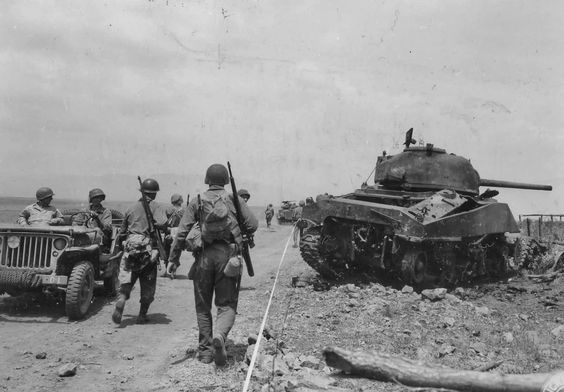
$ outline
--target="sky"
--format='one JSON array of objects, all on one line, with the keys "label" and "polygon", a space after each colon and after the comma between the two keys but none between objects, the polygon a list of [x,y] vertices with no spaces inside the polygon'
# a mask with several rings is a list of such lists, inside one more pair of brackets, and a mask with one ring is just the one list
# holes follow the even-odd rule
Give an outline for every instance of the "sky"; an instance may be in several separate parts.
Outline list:
[{"label": "sky", "polygon": [[405,1],[339,0],[141,1],[26,0],[4,4],[0,19],[0,136],[0,175],[4,180],[0,196],[33,196],[39,186],[51,186],[60,198],[86,198],[89,189],[100,186],[111,199],[125,200],[137,198],[137,175],[156,178],[161,184],[159,198],[166,201],[173,192],[194,194],[205,190],[204,172],[210,164],[231,162],[239,186],[251,192],[251,204],[260,205],[329,192],[336,195],[351,192],[366,180],[381,152],[400,153],[405,132],[413,126],[415,138],[469,159],[483,178],[554,185],[553,192],[501,190],[498,200],[507,202],[516,213],[564,213],[564,158],[564,49],[563,3],[558,1]]}]

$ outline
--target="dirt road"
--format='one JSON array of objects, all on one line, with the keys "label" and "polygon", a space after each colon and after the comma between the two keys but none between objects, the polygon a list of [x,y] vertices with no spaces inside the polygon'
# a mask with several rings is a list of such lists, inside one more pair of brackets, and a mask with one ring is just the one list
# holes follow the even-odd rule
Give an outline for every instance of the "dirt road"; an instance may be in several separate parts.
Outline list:
[{"label": "dirt road", "polygon": [[[196,348],[197,330],[194,312],[192,282],[185,277],[192,260],[192,255],[184,254],[177,280],[159,277],[156,298],[149,311],[151,323],[144,325],[135,324],[138,307],[139,290],[137,286],[126,306],[121,326],[117,327],[110,321],[115,299],[96,297],[86,318],[76,322],[69,322],[64,313],[64,306],[46,298],[27,296],[23,298],[0,297],[0,334],[2,338],[0,361],[0,390],[21,391],[107,391],[136,390],[141,391],[170,389],[170,370],[176,365],[186,366],[185,350]],[[271,276],[276,270],[287,239],[291,231],[291,226],[275,226],[275,230],[267,231],[265,227],[260,227],[256,235],[256,246],[252,252],[256,276],[250,279],[245,273],[242,283],[242,297],[247,290],[268,289],[272,283]],[[246,320],[261,320],[263,305],[243,310],[241,303],[239,311]],[[75,377],[59,377],[57,373],[61,366],[70,362],[79,364]],[[35,357],[40,353],[46,353],[44,360]],[[293,258],[297,256],[296,250],[292,250]]]}]

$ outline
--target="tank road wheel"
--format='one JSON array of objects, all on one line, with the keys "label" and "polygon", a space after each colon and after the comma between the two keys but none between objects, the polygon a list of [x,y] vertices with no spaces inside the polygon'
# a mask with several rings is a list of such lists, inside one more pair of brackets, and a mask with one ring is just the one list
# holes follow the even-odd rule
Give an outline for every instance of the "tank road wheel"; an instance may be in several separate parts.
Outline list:
[{"label": "tank road wheel", "polygon": [[81,319],[86,315],[92,299],[95,281],[94,280],[94,270],[92,264],[87,261],[80,261],[73,268],[69,279],[66,291],[66,312],[69,319],[74,320]]},{"label": "tank road wheel", "polygon": [[402,277],[405,283],[415,284],[413,285],[419,286],[425,282],[426,275],[427,269],[427,257],[425,252],[420,250],[408,250],[403,257],[401,264]]}]

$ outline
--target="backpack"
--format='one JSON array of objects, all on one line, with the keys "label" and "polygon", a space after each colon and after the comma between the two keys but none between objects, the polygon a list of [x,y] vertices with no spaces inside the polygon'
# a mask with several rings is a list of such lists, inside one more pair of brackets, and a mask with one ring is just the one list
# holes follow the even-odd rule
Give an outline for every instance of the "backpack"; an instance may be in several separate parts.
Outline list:
[{"label": "backpack", "polygon": [[216,240],[223,240],[230,241],[232,232],[231,231],[233,224],[233,219],[230,207],[231,205],[228,194],[213,194],[205,193],[201,198],[201,236],[204,241],[210,243]]}]

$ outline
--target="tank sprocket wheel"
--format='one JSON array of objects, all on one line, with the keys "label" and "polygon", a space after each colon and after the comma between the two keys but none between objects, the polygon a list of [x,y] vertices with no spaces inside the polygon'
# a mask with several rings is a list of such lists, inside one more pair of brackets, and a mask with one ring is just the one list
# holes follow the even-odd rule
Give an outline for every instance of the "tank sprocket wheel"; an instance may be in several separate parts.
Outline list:
[{"label": "tank sprocket wheel", "polygon": [[340,276],[334,269],[329,267],[327,262],[323,260],[318,250],[319,242],[321,236],[319,228],[316,227],[304,230],[300,240],[300,253],[304,261],[324,278],[329,279],[336,279]]}]

